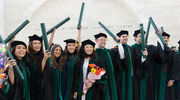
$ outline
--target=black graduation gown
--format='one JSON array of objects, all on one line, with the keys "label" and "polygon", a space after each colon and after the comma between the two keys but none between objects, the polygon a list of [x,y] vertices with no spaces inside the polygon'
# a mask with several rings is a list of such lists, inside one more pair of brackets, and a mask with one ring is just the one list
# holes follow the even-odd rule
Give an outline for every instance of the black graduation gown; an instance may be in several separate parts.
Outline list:
[{"label": "black graduation gown", "polygon": [[[156,53],[160,54],[158,56],[158,57],[157,61],[155,65],[155,76],[156,94],[155,93],[156,100],[159,100],[159,98],[164,98],[166,100],[173,100],[175,99],[174,86],[174,85],[170,87],[167,86],[167,85],[170,79],[171,80],[175,80],[177,74],[178,64],[178,57],[175,51],[170,49],[166,46],[164,46],[164,50],[163,51],[159,44],[158,43],[156,51]],[[162,91],[163,88],[166,91]],[[161,81],[163,78],[164,82]],[[163,86],[165,87],[162,87]],[[163,92],[165,93],[162,93]]]},{"label": "black graduation gown", "polygon": [[36,98],[36,100],[53,100],[53,79],[52,68],[48,66],[47,65],[47,61],[44,69],[44,72],[42,74],[42,78],[41,76],[40,83],[38,85],[38,94]]},{"label": "black graduation gown", "polygon": [[[128,70],[130,70],[129,67],[130,66],[128,60],[128,55],[132,57],[132,61],[131,62],[132,66],[134,66],[134,61],[133,59],[134,55],[133,51],[134,53],[133,47],[128,47],[128,44],[126,49],[125,49],[125,47],[123,47],[124,49],[125,54],[125,58],[124,59],[120,59],[119,51],[117,46],[112,49],[110,49],[110,53],[112,61],[114,68],[114,74],[116,82],[116,86],[117,90],[118,100],[120,100],[124,97],[122,96],[122,92],[125,92],[123,91],[122,90],[122,71],[126,71],[126,83],[130,83],[129,82],[128,78],[132,76],[129,76],[130,74]],[[125,89],[126,87],[126,97],[123,98],[129,98],[128,97],[127,95],[129,91],[128,90],[129,87],[126,85]],[[126,51],[126,50],[127,49],[129,49],[129,52]],[[134,71],[134,67],[132,70]],[[130,55],[129,53],[130,51]],[[133,98],[132,96],[131,98]]]},{"label": "black graduation gown", "polygon": [[[148,56],[146,58],[147,62],[146,66],[148,67],[148,73],[146,88],[146,100],[155,100],[156,93],[155,93],[157,85],[155,85],[155,78],[156,67],[158,67],[159,67],[161,66],[156,64],[158,64],[165,62],[170,62],[170,61],[166,54],[167,53],[169,52],[168,48],[166,45],[164,51],[161,49],[161,47],[159,43],[157,43],[157,46],[151,45],[147,45],[146,47],[148,52]],[[155,68],[155,64],[156,66]]]},{"label": "black graduation gown", "polygon": [[37,56],[40,54],[36,53],[35,55],[34,53],[35,60],[29,59],[30,64],[29,68],[31,73],[31,89],[32,95],[31,100],[52,100],[53,98],[53,94],[52,79],[52,72],[50,67],[46,65],[48,64],[46,63],[43,74],[42,71],[42,60]]},{"label": "black graduation gown", "polygon": [[[60,99],[59,96],[59,89],[61,89],[61,86],[60,87],[57,85],[62,85],[57,83],[59,82],[57,81],[54,81],[53,78],[57,78],[58,81],[58,78],[56,75],[57,75],[57,70],[58,72],[60,78],[60,76],[61,72],[59,68],[59,70],[57,69],[55,69],[52,67],[45,66],[45,67],[42,78],[40,86],[40,89],[42,94],[38,94],[40,95],[40,99],[42,100],[61,100],[62,98]],[[55,84],[55,88],[54,86]],[[56,92],[56,96],[55,94]],[[61,90],[60,91],[61,93]]]},{"label": "black graduation gown", "polygon": [[[140,96],[141,98],[141,99],[145,97],[145,100],[155,100],[155,76],[154,65],[154,61],[161,62],[169,61],[165,58],[163,58],[165,54],[165,52],[161,50],[160,44],[158,43],[157,45],[159,46],[156,47],[152,45],[147,45],[146,47],[148,52],[148,56],[146,57],[146,61],[142,63],[140,62],[141,56],[139,55],[141,50],[142,49],[139,49],[135,48],[134,55],[135,57],[134,70],[136,74],[134,76],[134,99],[139,100],[140,100]],[[140,82],[139,84],[139,79],[144,80],[146,77],[146,83],[145,83],[142,85],[146,85],[146,91],[145,95],[142,94],[140,94],[144,96],[143,97],[138,94],[142,91],[138,91],[141,86]]]},{"label": "black graduation gown", "polygon": [[[147,58],[146,56],[146,61],[142,63],[141,62],[141,54],[140,56],[141,49],[135,48],[134,51],[134,68],[133,66],[135,74],[133,78],[134,78],[134,99],[139,100],[140,100],[141,95],[143,95],[143,97],[141,99],[145,97],[145,100],[155,100],[155,77],[154,73],[155,75],[154,68],[154,61],[157,61],[159,58],[158,54],[159,55],[164,52],[157,52],[159,48],[157,48],[153,45],[146,45],[147,50],[148,54]],[[139,93],[142,91],[139,91],[141,86],[140,81],[142,80],[146,80],[146,82],[142,85],[146,85],[145,88],[146,88],[145,92],[146,92],[144,96],[144,93],[142,94]]]},{"label": "black graduation gown", "polygon": [[[81,100],[82,93],[83,83],[84,85],[83,80],[83,69],[82,69],[84,61],[83,61],[84,59],[78,57],[76,60],[76,62],[74,66],[74,70],[73,74],[74,72],[73,87],[73,93],[78,91],[78,93],[77,100]],[[104,96],[105,90],[105,84],[104,82],[108,80],[106,80],[107,76],[106,74],[102,76],[101,79],[102,80],[96,80],[96,82],[92,85],[91,89],[90,87],[86,94],[86,100],[105,100]],[[100,68],[104,68],[103,65],[103,63],[97,58],[96,57],[95,61],[92,62],[92,60],[89,61],[89,64],[93,64],[92,63],[96,65],[102,67]],[[89,72],[88,70],[87,74],[87,76]]]},{"label": "black graduation gown", "polygon": [[131,49],[135,51],[133,51],[134,55],[133,53],[134,59],[133,71],[134,69],[133,84],[134,86],[133,87],[134,99],[132,100],[145,100],[146,96],[146,85],[147,69],[147,63],[146,59],[142,64],[141,58],[142,58],[141,48],[141,44],[136,44],[132,45],[133,49]]},{"label": "black graduation gown", "polygon": [[176,99],[179,100],[180,100],[180,51],[177,51],[177,53],[179,57],[178,71],[178,73],[176,77],[175,84],[174,83],[175,86],[176,91],[175,89],[176,96]]},{"label": "black graduation gown", "polygon": [[[28,79],[27,80],[27,84],[23,81],[25,80],[19,80],[19,79],[16,73],[15,72],[14,70],[14,79],[15,81],[13,87],[14,91],[13,96],[11,100],[26,100],[27,97],[29,100],[31,100],[30,95],[31,94],[30,87],[30,82],[31,84],[30,79],[30,72],[27,66],[22,63],[21,64],[23,68],[21,69],[27,72],[25,72],[26,74],[26,78],[24,74],[24,78]],[[25,91],[26,93],[25,88],[28,87],[28,89],[29,99],[26,94],[24,94]],[[24,72],[22,71],[21,71],[22,73]],[[24,68],[26,69],[23,69]]]}]

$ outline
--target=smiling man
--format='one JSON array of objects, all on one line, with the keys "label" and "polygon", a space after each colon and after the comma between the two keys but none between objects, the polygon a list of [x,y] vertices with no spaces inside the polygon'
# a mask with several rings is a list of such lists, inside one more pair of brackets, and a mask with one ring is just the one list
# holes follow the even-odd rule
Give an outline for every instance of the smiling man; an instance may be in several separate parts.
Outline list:
[{"label": "smiling man", "polygon": [[117,46],[114,47],[110,52],[114,68],[115,77],[116,81],[116,84],[118,96],[118,100],[133,100],[133,78],[134,74],[133,65],[133,55],[132,51],[133,51],[131,47],[127,44],[128,40],[128,35],[129,35],[128,31],[124,30],[121,30],[120,32],[115,35],[119,36],[117,37],[120,41]]},{"label": "smiling man", "polygon": [[97,46],[96,51],[98,58],[102,61],[104,66],[106,70],[107,76],[107,80],[105,92],[105,100],[118,100],[117,95],[115,80],[114,74],[112,61],[109,53],[109,50],[105,48],[106,44],[106,41],[107,35],[103,33],[99,33],[99,34],[94,35],[96,44]]}]

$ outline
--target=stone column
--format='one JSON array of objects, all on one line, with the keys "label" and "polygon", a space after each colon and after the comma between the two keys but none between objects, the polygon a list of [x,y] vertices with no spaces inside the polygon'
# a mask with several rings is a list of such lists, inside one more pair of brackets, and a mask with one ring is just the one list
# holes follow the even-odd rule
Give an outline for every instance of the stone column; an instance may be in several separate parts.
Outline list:
[{"label": "stone column", "polygon": [[3,0],[0,0],[0,33],[3,38],[4,36],[4,4]]}]

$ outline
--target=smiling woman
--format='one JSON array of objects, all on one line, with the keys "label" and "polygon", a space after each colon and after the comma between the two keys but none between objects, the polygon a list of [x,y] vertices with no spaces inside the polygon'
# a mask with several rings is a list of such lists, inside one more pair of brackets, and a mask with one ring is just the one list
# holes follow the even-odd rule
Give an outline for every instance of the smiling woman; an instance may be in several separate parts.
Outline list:
[{"label": "smiling woman", "polygon": [[[45,52],[44,54],[43,50],[43,46],[42,41],[43,39],[35,34],[33,36],[29,36],[28,55],[30,59],[31,65],[30,69],[31,73],[31,84],[32,88],[31,86],[32,96],[32,100],[36,99],[40,99],[47,100],[52,98],[52,94],[49,93],[53,93],[49,91],[52,91],[52,87],[46,85],[51,85],[48,83],[44,84],[44,80],[51,78],[47,75],[43,75],[43,72],[46,71],[47,67],[48,67],[45,63],[47,59],[47,56],[49,52]],[[37,87],[41,86],[43,89]],[[42,92],[41,93],[41,94],[38,93]],[[48,93],[48,95],[45,94]]]},{"label": "smiling woman", "polygon": [[92,54],[94,49],[92,45],[86,45],[84,48],[87,55],[91,55]]},{"label": "smiling woman", "polygon": [[[104,75],[94,82],[88,81],[90,82],[85,81],[89,79],[88,74],[92,72],[94,72],[94,73],[98,71],[98,68],[103,68],[103,65],[101,61],[97,57],[94,50],[95,44],[95,43],[88,39],[82,42],[82,46],[79,52],[79,55],[74,66],[74,72],[73,90],[72,90],[74,93],[73,98],[77,100],[105,100],[104,93],[105,95],[105,84],[103,84],[107,81],[105,80],[107,76],[106,74]],[[99,67],[96,69],[94,68],[90,69],[89,63],[90,64],[94,64]],[[85,93],[83,93],[83,86],[86,85],[86,88],[87,92]],[[94,69],[94,71],[91,70]]]},{"label": "smiling woman", "polygon": [[10,63],[9,68],[9,78],[13,87],[14,91],[12,100],[31,100],[30,93],[30,85],[31,87],[30,80],[30,72],[28,66],[30,65],[26,56],[25,57],[27,50],[26,52],[26,48],[27,48],[25,43],[21,41],[13,41],[11,44],[11,52],[13,56],[16,61],[17,65],[19,66],[21,71],[22,71],[24,78],[24,80],[19,80],[19,79],[16,74],[15,72],[14,74],[13,68],[14,62],[13,60],[7,61]]},{"label": "smiling woman", "polygon": [[53,79],[52,83],[53,87],[53,96],[54,100],[60,100],[64,99],[62,97],[62,86],[61,81],[62,77],[61,72],[62,72],[62,68],[60,68],[60,58],[63,56],[61,56],[63,53],[62,47],[58,44],[54,44],[53,46],[52,44],[51,51],[51,55],[52,63],[53,67],[48,71],[52,71],[50,72],[52,75],[52,79]]},{"label": "smiling woman", "polygon": [[64,100],[71,100],[72,98],[71,90],[73,81],[73,72],[75,61],[77,57],[78,51],[77,43],[79,42],[73,39],[68,39],[63,41],[66,42],[66,46],[63,54],[61,60],[60,65],[61,63],[60,67],[63,68],[62,79],[62,93]]}]

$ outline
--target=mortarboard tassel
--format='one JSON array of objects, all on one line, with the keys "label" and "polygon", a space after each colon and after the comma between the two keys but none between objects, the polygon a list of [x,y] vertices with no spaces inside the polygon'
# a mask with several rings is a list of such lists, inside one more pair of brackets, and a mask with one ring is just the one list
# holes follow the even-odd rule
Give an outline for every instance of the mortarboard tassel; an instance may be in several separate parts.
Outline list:
[{"label": "mortarboard tassel", "polygon": [[44,41],[42,41],[42,46],[44,46]]},{"label": "mortarboard tassel", "polygon": [[75,40],[75,47],[77,47],[77,42]]},{"label": "mortarboard tassel", "polygon": [[27,49],[27,52],[29,50],[28,47],[28,45],[26,45]]}]

